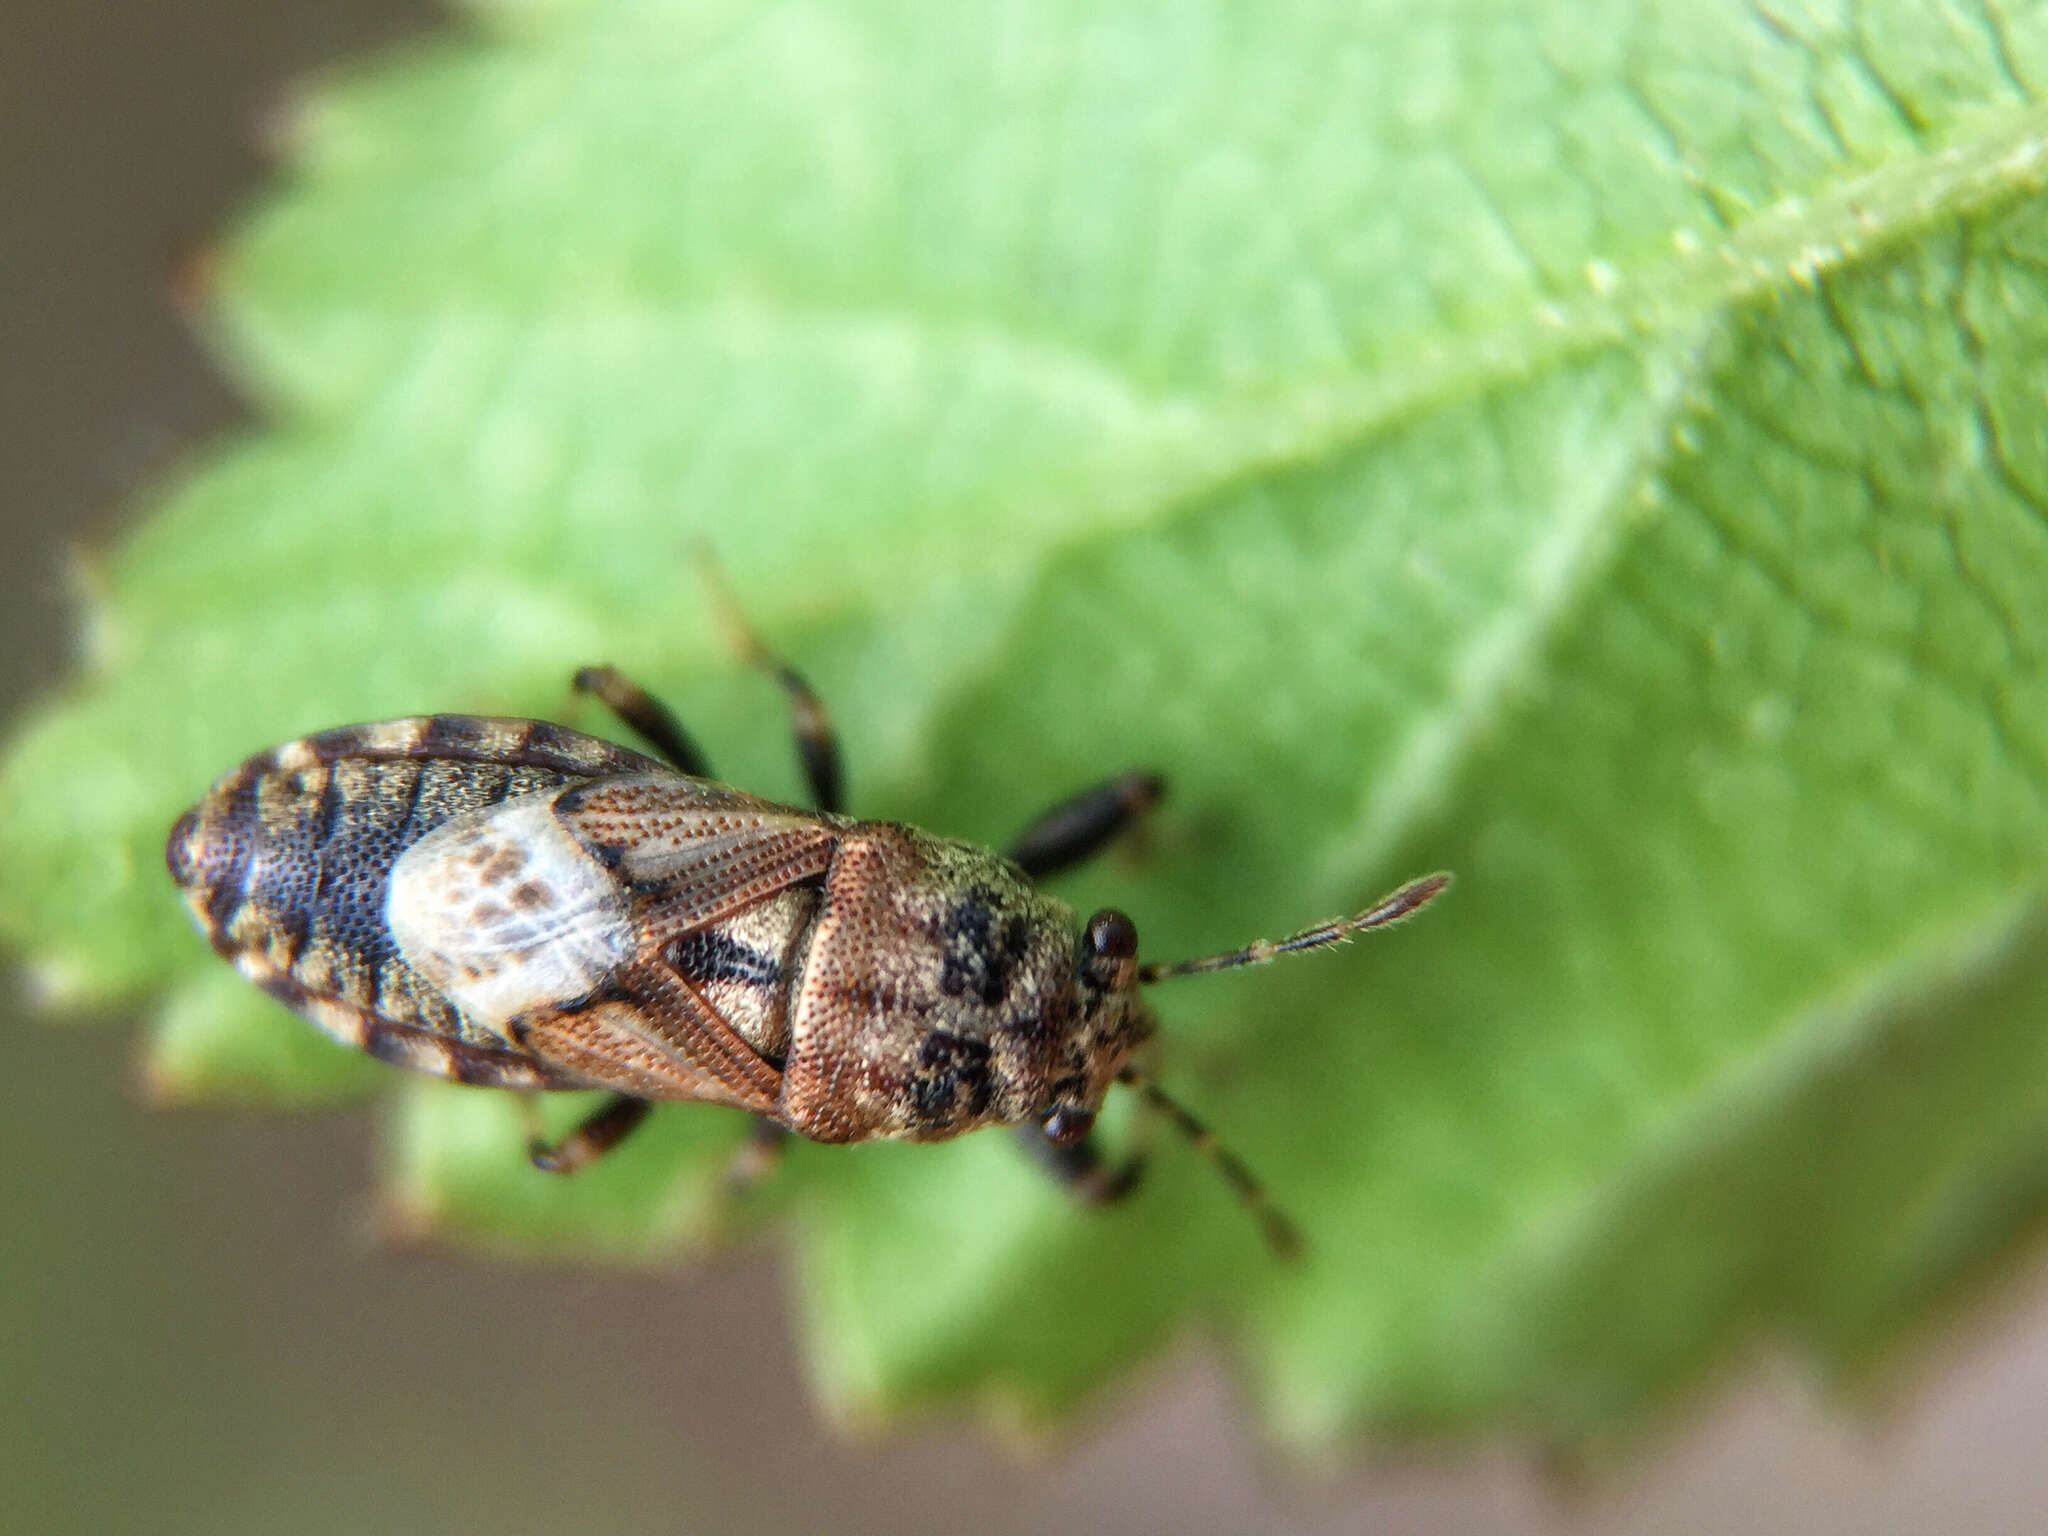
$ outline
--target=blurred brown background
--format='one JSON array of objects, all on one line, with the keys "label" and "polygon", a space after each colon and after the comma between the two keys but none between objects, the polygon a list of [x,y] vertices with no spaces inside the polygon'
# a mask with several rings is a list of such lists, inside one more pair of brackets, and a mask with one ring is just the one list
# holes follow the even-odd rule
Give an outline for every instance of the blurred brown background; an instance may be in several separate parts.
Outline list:
[{"label": "blurred brown background", "polygon": [[[757,1251],[688,1273],[590,1273],[377,1250],[366,1237],[373,1123],[361,1113],[294,1120],[145,1110],[131,1088],[131,1022],[38,1020],[15,985],[0,996],[6,1094],[0,1148],[0,1531],[38,1532],[881,1531],[1382,1532],[2038,1532],[2048,1527],[2048,1268],[2037,1259],[2000,1300],[1941,1339],[1880,1411],[1854,1422],[1819,1408],[1793,1367],[1753,1361],[1621,1470],[1569,1483],[1515,1445],[1381,1454],[1338,1476],[1305,1477],[1266,1456],[1215,1360],[1191,1345],[1037,1463],[1004,1453],[970,1428],[928,1425],[876,1443],[846,1443],[817,1421],[797,1369],[774,1256]],[[170,275],[264,174],[255,143],[265,107],[301,71],[447,22],[422,0],[15,1],[0,24],[0,452],[8,555],[0,575],[0,714],[59,684],[68,662],[65,546],[113,537],[126,499],[185,447],[235,421],[238,407],[170,312]]]}]

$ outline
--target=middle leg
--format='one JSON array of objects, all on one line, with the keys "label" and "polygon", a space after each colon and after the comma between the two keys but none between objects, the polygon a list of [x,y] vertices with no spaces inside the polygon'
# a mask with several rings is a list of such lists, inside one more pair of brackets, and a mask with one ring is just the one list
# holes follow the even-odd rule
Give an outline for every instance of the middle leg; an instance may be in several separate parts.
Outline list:
[{"label": "middle leg", "polygon": [[706,552],[701,561],[704,580],[729,647],[743,661],[769,674],[783,690],[788,700],[800,764],[812,795],[814,809],[829,814],[839,814],[844,808],[843,770],[835,729],[824,704],[799,671],[765,643],[746,618],[726,584],[715,560]]},{"label": "middle leg", "polygon": [[649,1101],[615,1093],[571,1132],[552,1144],[537,1133],[529,1139],[528,1154],[534,1167],[543,1172],[558,1174],[576,1173],[613,1149],[641,1124],[653,1107]]}]

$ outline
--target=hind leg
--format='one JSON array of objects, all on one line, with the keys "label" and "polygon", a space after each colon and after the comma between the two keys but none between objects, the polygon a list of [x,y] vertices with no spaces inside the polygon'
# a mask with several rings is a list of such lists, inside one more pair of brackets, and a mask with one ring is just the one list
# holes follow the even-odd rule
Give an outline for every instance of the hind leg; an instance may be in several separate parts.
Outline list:
[{"label": "hind leg", "polygon": [[621,672],[611,666],[592,666],[578,670],[571,684],[577,692],[593,695],[684,774],[707,778],[712,776],[707,757],[670,709]]}]

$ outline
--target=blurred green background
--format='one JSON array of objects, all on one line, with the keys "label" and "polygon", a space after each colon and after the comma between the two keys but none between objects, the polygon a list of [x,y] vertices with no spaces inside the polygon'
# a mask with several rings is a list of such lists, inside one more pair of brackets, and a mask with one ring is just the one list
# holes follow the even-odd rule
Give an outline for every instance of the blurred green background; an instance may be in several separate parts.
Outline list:
[{"label": "blurred green background", "polygon": [[[25,984],[8,997],[8,1149],[0,1245],[0,1526],[15,1531],[716,1530],[1023,1530],[2038,1531],[2048,1515],[2048,1317],[2035,1264],[2005,1305],[1957,1335],[1875,1423],[1847,1427],[1812,1408],[1797,1376],[1765,1365],[1722,1383],[1706,1414],[1648,1448],[1642,1467],[1592,1489],[1572,1489],[1532,1448],[1500,1446],[1389,1461],[1308,1485],[1262,1456],[1214,1362],[1181,1357],[1040,1461],[1019,1461],[971,1433],[932,1426],[878,1443],[846,1443],[819,1422],[794,1368],[777,1263],[761,1250],[683,1272],[585,1272],[383,1248],[370,1235],[371,1128],[362,1114],[294,1120],[143,1110],[132,1087],[128,1029],[115,1020],[90,1029],[31,1016]],[[235,404],[170,313],[174,275],[254,186],[266,111],[301,70],[439,22],[422,4],[156,6],[116,0],[99,6],[17,8],[0,27],[7,258],[0,265],[0,447],[8,492],[5,709],[59,683],[68,653],[65,544],[113,536],[122,500],[195,438],[235,420]]]}]

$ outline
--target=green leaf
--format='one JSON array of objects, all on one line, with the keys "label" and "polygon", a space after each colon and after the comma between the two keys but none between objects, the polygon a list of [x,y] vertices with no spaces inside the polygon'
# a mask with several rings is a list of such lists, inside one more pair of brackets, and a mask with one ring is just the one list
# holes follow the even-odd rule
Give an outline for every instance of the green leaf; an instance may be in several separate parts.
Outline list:
[{"label": "green leaf", "polygon": [[[225,987],[157,869],[164,828],[244,752],[335,722],[438,709],[564,715],[571,669],[609,659],[672,698],[735,782],[795,795],[779,700],[716,646],[688,553],[708,538],[751,613],[833,702],[861,809],[999,842],[1056,794],[1135,763],[1174,784],[1148,853],[1062,882],[1077,907],[1115,902],[1165,957],[1281,932],[1437,866],[1460,882],[1423,920],[1347,952],[1167,988],[1162,1079],[1243,1152],[1311,1236],[1305,1264],[1277,1266],[1200,1161],[1163,1137],[1146,1188],[1114,1212],[1076,1210],[991,1135],[933,1147],[799,1148],[754,1210],[789,1213],[810,1347],[826,1395],[853,1415],[967,1397],[1013,1419],[1043,1420],[1194,1327],[1234,1339],[1279,1435],[1312,1446],[1372,1428],[1527,1424],[1555,1437],[1624,1425],[1757,1332],[1796,1341],[1833,1373],[1864,1372],[2037,1225],[2048,1200],[2048,441],[2040,360],[2048,346],[2048,6],[1633,4],[1013,4],[528,0],[308,93],[290,176],[225,244],[214,315],[267,424],[200,455],[93,577],[88,674],[24,728],[0,775],[0,917],[62,995],[169,999],[152,1070],[169,1090],[320,1098],[391,1078],[276,1034]],[[526,1249],[639,1257],[704,1240],[734,1116],[679,1106],[585,1180],[551,1185],[523,1166],[518,1115],[475,1092],[407,1095],[394,1176],[406,1216]]]}]

